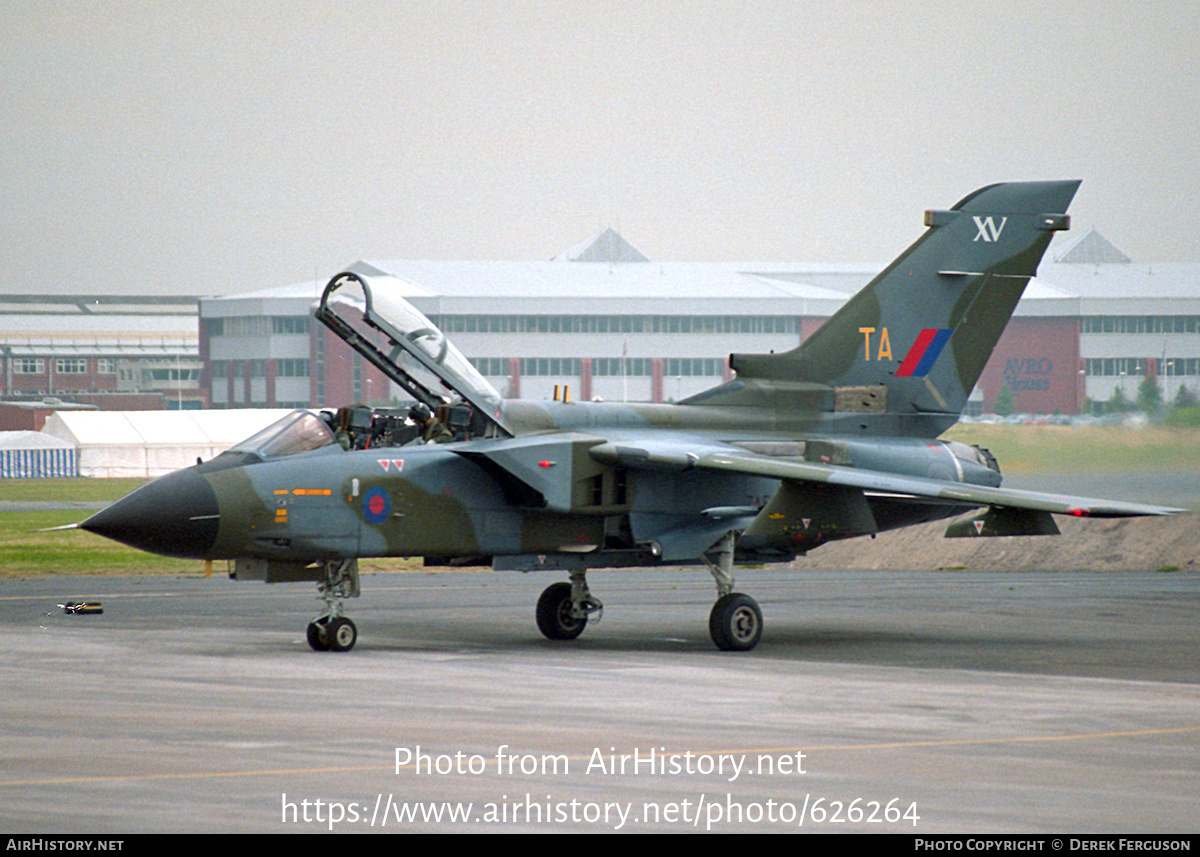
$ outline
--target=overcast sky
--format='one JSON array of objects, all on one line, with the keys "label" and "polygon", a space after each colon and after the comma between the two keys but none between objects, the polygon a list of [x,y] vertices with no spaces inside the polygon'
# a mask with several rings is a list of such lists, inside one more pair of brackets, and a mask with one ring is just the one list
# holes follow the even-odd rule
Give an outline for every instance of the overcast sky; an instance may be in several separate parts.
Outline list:
[{"label": "overcast sky", "polygon": [[923,209],[948,207],[979,186],[1002,180],[1080,178],[1084,183],[1072,209],[1075,232],[1094,226],[1136,261],[1200,261],[1200,3],[1159,0],[840,2],[298,2],[6,2],[0,3],[3,287],[6,292],[222,294],[329,277],[354,259],[546,259],[610,224],[653,260],[720,261],[887,262],[920,234]]}]

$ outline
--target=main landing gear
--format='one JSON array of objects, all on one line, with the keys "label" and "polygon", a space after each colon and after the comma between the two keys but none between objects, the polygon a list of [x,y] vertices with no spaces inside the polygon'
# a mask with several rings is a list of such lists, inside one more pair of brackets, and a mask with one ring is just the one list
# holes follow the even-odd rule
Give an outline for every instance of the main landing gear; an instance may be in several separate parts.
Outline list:
[{"label": "main landing gear", "polygon": [[709,623],[710,636],[718,648],[724,651],[749,651],[757,645],[762,636],[763,622],[761,611],[755,600],[747,594],[733,592],[734,580],[732,572],[736,533],[731,531],[724,536],[711,553],[716,554],[713,560],[706,554],[701,557],[713,576],[717,586],[718,598],[711,611]]},{"label": "main landing gear", "polygon": [[357,630],[353,621],[343,615],[342,599],[359,596],[360,590],[357,559],[342,560],[331,560],[322,562],[323,579],[318,582],[319,598],[326,603],[326,611],[311,621],[307,628],[307,640],[311,648],[317,651],[350,651],[357,641]]},{"label": "main landing gear", "polygon": [[[717,647],[724,651],[750,651],[760,642],[763,629],[762,613],[756,601],[748,595],[733,591],[734,581],[732,572],[736,534],[729,531],[711,551],[702,558],[716,581],[718,597],[709,616],[710,636]],[[602,612],[603,605],[588,589],[584,571],[571,571],[571,583],[561,582],[550,585],[539,598],[536,611],[537,625],[544,636],[552,640],[571,640],[577,638],[587,626],[589,614]]]},{"label": "main landing gear", "polygon": [[746,594],[731,592],[719,597],[710,614],[709,627],[711,638],[718,648],[724,651],[747,651],[754,648],[761,638],[763,623],[762,614],[755,600]]}]

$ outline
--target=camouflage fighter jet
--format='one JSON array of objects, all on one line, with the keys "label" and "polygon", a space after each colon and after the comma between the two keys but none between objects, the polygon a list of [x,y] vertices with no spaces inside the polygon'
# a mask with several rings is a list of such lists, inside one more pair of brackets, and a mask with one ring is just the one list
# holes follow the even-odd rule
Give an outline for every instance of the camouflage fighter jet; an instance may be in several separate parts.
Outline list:
[{"label": "camouflage fighter jet", "polygon": [[307,626],[313,649],[348,651],[358,635],[341,602],[359,594],[358,558],[423,556],[428,564],[491,565],[494,569],[567,571],[569,580],[549,585],[536,604],[537,625],[550,640],[575,639],[603,604],[588,588],[587,569],[704,563],[716,580],[717,597],[709,622],[711,638],[723,650],[751,650],[760,640],[764,621],[754,598],[734,590],[735,564],[785,562],[823,543],[959,515],[974,508],[982,515],[950,526],[947,536],[1057,534],[1052,514],[1100,517],[1166,514],[1174,510],[1126,503],[1007,490],[988,451],[936,438],[955,423],[1054,232],[1069,228],[1067,211],[1078,181],[997,184],[975,191],[949,210],[926,212],[924,234],[800,346],[783,354],[732,354],[736,379],[672,405],[504,400],[429,320],[400,297],[385,273],[364,266],[336,275],[324,291],[315,315],[430,410],[456,440],[424,445],[399,415],[345,410],[335,422],[300,410],[214,459],[155,480],[81,523],[83,529],[167,556],[230,561],[237,579],[316,581],[327,608]]}]

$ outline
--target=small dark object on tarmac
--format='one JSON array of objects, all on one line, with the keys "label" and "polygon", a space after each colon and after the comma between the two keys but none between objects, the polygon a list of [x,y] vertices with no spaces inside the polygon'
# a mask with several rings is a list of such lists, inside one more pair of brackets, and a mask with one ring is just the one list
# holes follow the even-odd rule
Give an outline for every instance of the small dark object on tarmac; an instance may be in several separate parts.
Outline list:
[{"label": "small dark object on tarmac", "polygon": [[68,602],[59,605],[65,614],[103,614],[103,608],[101,602]]}]

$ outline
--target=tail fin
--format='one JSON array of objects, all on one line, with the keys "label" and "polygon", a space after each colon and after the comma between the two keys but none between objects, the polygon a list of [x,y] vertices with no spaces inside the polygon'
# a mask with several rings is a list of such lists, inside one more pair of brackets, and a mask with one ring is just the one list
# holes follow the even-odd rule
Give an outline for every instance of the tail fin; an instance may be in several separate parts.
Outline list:
[{"label": "tail fin", "polygon": [[[926,233],[796,349],[782,354],[730,356],[740,382],[755,381],[768,388],[779,384],[834,388],[828,409],[958,417],[1055,231],[1070,228],[1066,210],[1080,183],[1076,181],[995,184],[972,193],[948,211],[926,211]],[[724,397],[700,394],[709,405]]]}]

